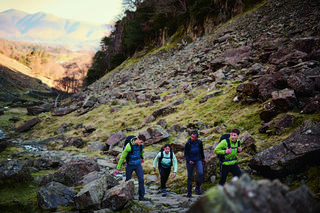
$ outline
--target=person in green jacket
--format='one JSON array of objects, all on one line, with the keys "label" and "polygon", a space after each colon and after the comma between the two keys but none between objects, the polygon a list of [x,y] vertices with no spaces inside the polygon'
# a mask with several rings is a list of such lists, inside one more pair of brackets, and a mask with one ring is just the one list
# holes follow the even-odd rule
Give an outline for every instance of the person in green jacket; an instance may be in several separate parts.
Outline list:
[{"label": "person in green jacket", "polygon": [[[225,156],[220,168],[220,178],[219,185],[224,185],[226,181],[229,172],[231,172],[233,176],[241,177],[241,171],[238,165],[237,164],[237,155],[242,149],[240,144],[241,144],[239,139],[240,131],[237,129],[232,129],[230,134],[230,138],[222,140],[217,146],[214,151],[215,154],[220,155],[225,155]],[[231,141],[230,142],[230,148],[228,148],[228,144],[227,140]]]},{"label": "person in green jacket", "polygon": [[144,135],[140,134],[139,136],[132,139],[131,140],[125,147],[125,148],[122,153],[116,169],[114,173],[114,176],[118,174],[124,159],[126,159],[126,181],[130,180],[132,177],[133,170],[136,174],[138,178],[139,186],[139,191],[138,189],[139,196],[139,200],[142,201],[147,201],[144,196],[145,195],[144,178],[143,169],[141,163],[144,163],[144,155],[143,150],[144,142],[146,141],[146,137]]},{"label": "person in green jacket", "polygon": [[171,147],[169,144],[165,144],[161,150],[157,155],[154,160],[153,165],[153,171],[156,171],[156,166],[159,160],[159,162],[158,167],[161,179],[161,182],[162,196],[165,197],[167,193],[166,190],[166,183],[169,177],[171,170],[172,165],[174,166],[174,170],[173,177],[174,179],[176,177],[177,167],[177,160],[172,150],[171,151]]}]

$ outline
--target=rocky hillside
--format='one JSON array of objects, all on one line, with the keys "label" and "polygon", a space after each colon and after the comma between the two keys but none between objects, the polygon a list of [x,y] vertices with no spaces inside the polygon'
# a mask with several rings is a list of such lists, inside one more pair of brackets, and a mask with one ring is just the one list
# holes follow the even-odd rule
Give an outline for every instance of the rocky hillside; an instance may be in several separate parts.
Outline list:
[{"label": "rocky hillside", "polygon": [[[10,178],[21,182],[34,181],[35,187],[28,189],[30,193],[37,192],[37,198],[28,198],[43,209],[61,210],[61,206],[67,206],[74,211],[83,210],[105,212],[111,211],[170,212],[235,212],[283,212],[319,212],[319,187],[320,117],[319,112],[320,84],[320,2],[308,0],[269,0],[251,12],[244,14],[218,27],[211,33],[188,44],[182,43],[172,48],[168,46],[136,58],[129,59],[116,69],[71,98],[51,107],[45,105],[28,107],[28,116],[20,115],[15,124],[2,123],[7,145],[2,153],[1,180],[7,183]],[[112,175],[121,153],[124,139],[129,134],[143,134],[147,137],[144,170],[148,201],[137,201],[137,181],[121,182],[124,178],[124,168],[116,178]],[[239,165],[244,174],[239,180],[228,178],[225,187],[217,187],[219,161],[213,151],[219,136],[233,128],[240,128],[243,152],[239,154]],[[186,168],[183,154],[184,146],[191,130],[198,130],[205,145],[204,183],[201,190],[207,194],[188,199],[183,196],[186,192]],[[168,198],[160,198],[159,175],[151,170],[153,159],[163,143],[171,143],[178,160],[177,178],[168,180]],[[8,209],[11,200],[27,205],[27,198],[6,195],[6,199],[1,197],[0,204]],[[28,153],[11,148],[9,144],[16,144],[33,149]],[[3,112],[8,120],[17,115],[10,107]],[[20,168],[21,173],[8,173],[8,168]],[[52,202],[56,197],[60,197],[59,202]],[[43,170],[51,171],[44,175]]]}]

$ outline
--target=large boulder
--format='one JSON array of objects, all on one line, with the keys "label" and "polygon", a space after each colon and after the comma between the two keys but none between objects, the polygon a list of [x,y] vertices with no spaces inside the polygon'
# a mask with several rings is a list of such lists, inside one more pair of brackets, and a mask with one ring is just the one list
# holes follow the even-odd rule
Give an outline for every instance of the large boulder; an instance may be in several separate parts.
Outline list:
[{"label": "large boulder", "polygon": [[[82,188],[80,192],[75,196],[74,203],[74,207],[77,209],[96,209],[96,210],[100,208],[102,199],[104,195],[106,190],[111,188],[117,185],[118,184],[113,175],[109,175],[105,174],[98,179],[94,180],[90,182]],[[95,178],[94,177],[98,175],[96,174],[98,173],[94,173],[90,175],[85,179]]]},{"label": "large boulder", "polygon": [[46,185],[40,188],[38,192],[37,197],[38,205],[43,209],[47,210],[54,209],[60,206],[69,206],[72,202],[77,193],[77,192],[62,184],[57,182],[51,182]]},{"label": "large boulder", "polygon": [[289,188],[278,180],[271,181],[267,179],[257,180],[251,180],[248,175],[244,174],[237,182],[235,177],[231,182],[221,186],[211,188],[205,195],[200,197],[189,209],[186,213],[191,213],[195,212],[200,213],[219,212],[242,213],[250,212],[251,213],[281,213],[283,212],[298,213],[302,212],[307,213],[315,213],[320,211],[320,207],[316,197],[305,185],[291,192]]},{"label": "large boulder", "polygon": [[30,180],[33,180],[33,177],[31,175],[31,171],[26,162],[8,159],[7,160],[0,162],[0,180],[13,180],[17,182],[18,183],[24,183]]},{"label": "large boulder", "polygon": [[100,168],[98,163],[92,159],[86,158],[81,158],[83,159],[74,160],[70,161],[64,165],[54,173],[54,181],[59,182],[68,186],[76,186],[80,185],[80,182],[84,176],[91,172],[96,171],[100,171]]},{"label": "large boulder", "polygon": [[108,208],[114,211],[118,211],[122,209],[125,205],[129,201],[133,200],[134,196],[134,180],[130,180],[126,182],[122,182],[118,185],[106,191],[106,192],[102,200],[102,208]]},{"label": "large boulder", "polygon": [[113,147],[119,144],[122,140],[126,138],[126,136],[123,132],[119,131],[120,132],[114,133],[110,136],[106,142],[107,150],[112,149],[112,147]]},{"label": "large boulder", "polygon": [[306,167],[306,165],[315,163],[320,162],[320,123],[314,123],[309,120],[306,121],[296,130],[287,138],[278,144],[271,147],[257,154],[249,161],[249,165],[252,169],[256,170],[266,177],[276,177],[283,176],[289,173],[297,172]]},{"label": "large boulder", "polygon": [[146,139],[145,145],[150,145],[161,141],[169,137],[170,135],[159,125],[154,125],[146,130],[146,131],[140,133],[144,135],[145,135],[147,140]]}]

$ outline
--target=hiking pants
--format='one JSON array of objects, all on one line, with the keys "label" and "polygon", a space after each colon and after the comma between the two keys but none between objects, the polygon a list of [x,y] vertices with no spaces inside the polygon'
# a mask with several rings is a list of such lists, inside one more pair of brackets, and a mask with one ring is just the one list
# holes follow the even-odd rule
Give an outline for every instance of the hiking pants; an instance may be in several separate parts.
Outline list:
[{"label": "hiking pants", "polygon": [[220,178],[219,185],[224,185],[225,183],[229,172],[231,172],[233,176],[235,176],[240,177],[241,175],[241,171],[238,165],[236,164],[232,165],[221,165],[220,170]]},{"label": "hiking pants", "polygon": [[202,181],[203,177],[203,168],[202,161],[200,160],[197,161],[193,163],[195,164],[189,164],[189,162],[186,163],[188,176],[187,183],[187,189],[190,190],[192,189],[192,183],[193,171],[194,167],[196,167],[198,174],[198,176],[196,184],[197,186],[201,186]]},{"label": "hiking pants", "polygon": [[158,167],[161,179],[161,189],[166,189],[166,183],[169,177],[171,171],[171,167],[167,168],[163,168],[161,165]]},{"label": "hiking pants", "polygon": [[137,165],[131,165],[127,164],[126,167],[126,181],[130,180],[132,178],[132,174],[134,170],[136,174],[137,175],[139,184],[139,188],[138,193],[139,193],[139,197],[144,197],[145,193],[144,180],[143,168],[142,168],[141,164]]}]

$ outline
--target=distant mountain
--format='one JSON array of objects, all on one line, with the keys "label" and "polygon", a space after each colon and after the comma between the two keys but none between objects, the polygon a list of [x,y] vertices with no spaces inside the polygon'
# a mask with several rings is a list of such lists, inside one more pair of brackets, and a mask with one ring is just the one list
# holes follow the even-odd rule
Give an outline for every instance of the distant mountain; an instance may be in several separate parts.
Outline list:
[{"label": "distant mountain", "polygon": [[22,11],[11,9],[0,13],[0,38],[19,41],[36,43],[46,45],[64,47],[73,50],[89,49],[94,50],[99,48],[99,43],[103,37],[111,31],[112,26],[106,24],[104,25],[87,22],[77,21],[77,20],[61,18],[51,14],[47,14],[42,12],[31,14]]}]

